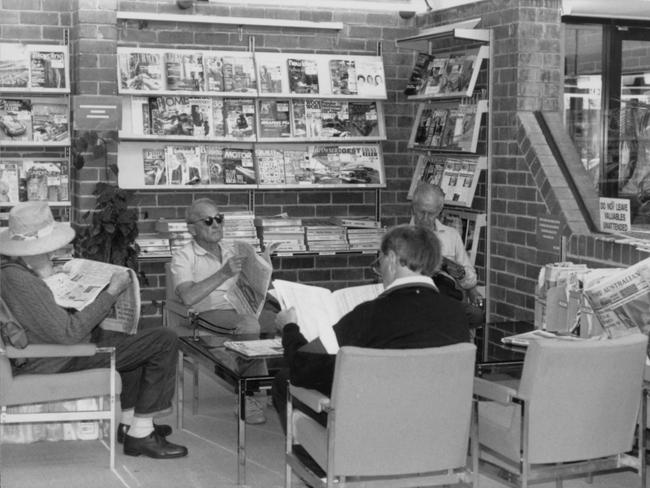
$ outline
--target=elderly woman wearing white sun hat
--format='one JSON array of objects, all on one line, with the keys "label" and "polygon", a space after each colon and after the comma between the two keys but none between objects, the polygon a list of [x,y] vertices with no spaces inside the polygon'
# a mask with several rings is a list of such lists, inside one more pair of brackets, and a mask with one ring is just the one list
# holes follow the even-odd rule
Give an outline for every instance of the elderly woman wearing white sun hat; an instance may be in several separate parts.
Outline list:
[{"label": "elderly woman wearing white sun hat", "polygon": [[[107,287],[95,300],[80,311],[63,308],[56,304],[53,295],[43,279],[52,274],[53,268],[51,257],[53,252],[74,240],[75,232],[68,223],[55,222],[47,202],[23,202],[10,209],[7,229],[0,230],[0,296],[25,330],[29,343],[71,344],[92,342],[102,346],[116,346],[116,365],[121,377],[123,386],[121,396],[122,418],[117,432],[118,441],[124,443],[124,454],[136,456],[141,455],[162,459],[187,456],[186,447],[167,442],[166,437],[171,434],[171,426],[153,424],[153,418],[170,410],[175,381],[175,367],[177,356],[177,336],[170,330],[159,328],[144,330],[132,335],[102,330],[98,325],[110,311],[117,298],[129,286],[130,278],[126,271],[115,272]],[[33,373],[51,373],[80,370],[107,365],[108,359],[100,355],[95,357],[61,358],[35,358],[14,369],[14,374]]]}]

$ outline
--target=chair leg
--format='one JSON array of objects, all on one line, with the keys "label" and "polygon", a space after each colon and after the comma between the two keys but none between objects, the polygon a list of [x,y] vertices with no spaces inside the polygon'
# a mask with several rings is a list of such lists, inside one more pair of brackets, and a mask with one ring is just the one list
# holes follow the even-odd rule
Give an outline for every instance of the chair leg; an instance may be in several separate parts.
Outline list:
[{"label": "chair leg", "polygon": [[291,488],[292,480],[292,470],[288,460],[288,457],[292,450],[292,438],[293,434],[292,421],[292,399],[289,386],[289,379],[286,382],[286,425],[285,448],[285,488]]}]

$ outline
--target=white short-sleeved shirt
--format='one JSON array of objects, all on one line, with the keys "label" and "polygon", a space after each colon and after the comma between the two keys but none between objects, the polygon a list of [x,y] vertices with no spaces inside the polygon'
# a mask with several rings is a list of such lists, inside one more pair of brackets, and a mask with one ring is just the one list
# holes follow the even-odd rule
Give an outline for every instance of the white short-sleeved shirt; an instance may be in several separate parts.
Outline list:
[{"label": "white short-sleeved shirt", "polygon": [[[229,258],[235,256],[233,247],[219,243],[222,253],[222,260],[193,241],[174,252],[171,263],[171,271],[174,281],[174,290],[180,284],[187,282],[200,282],[218,271]],[[239,276],[235,275],[227,280],[202,300],[192,307],[198,312],[203,312],[209,310],[230,310],[234,308],[227,300],[225,294],[235,283]]]}]

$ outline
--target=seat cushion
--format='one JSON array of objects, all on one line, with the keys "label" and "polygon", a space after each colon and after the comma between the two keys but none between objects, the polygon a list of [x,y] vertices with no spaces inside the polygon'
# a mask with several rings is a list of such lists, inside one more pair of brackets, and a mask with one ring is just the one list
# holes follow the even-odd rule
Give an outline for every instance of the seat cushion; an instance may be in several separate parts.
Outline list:
[{"label": "seat cushion", "polygon": [[[27,374],[15,376],[9,384],[2,385],[0,399],[1,405],[13,405],[48,402],[105,395],[109,392],[110,368],[96,368],[81,371],[56,374]],[[116,373],[116,394],[121,393],[121,383],[119,373]]]}]

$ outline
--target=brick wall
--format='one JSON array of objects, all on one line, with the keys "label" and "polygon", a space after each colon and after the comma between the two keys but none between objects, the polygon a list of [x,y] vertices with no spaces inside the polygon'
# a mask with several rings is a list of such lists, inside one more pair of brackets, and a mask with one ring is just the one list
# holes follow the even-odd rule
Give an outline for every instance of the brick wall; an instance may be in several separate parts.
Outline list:
[{"label": "brick wall", "polygon": [[[185,48],[239,50],[246,50],[252,35],[256,51],[368,54],[375,55],[380,41],[389,95],[384,107],[388,140],[383,145],[387,188],[380,190],[329,190],[241,191],[173,190],[135,192],[139,210],[141,232],[152,232],[157,218],[183,218],[185,209],[194,199],[207,196],[216,200],[223,210],[247,209],[251,201],[258,215],[271,215],[286,211],[290,216],[311,217],[338,215],[373,215],[379,210],[383,224],[389,226],[408,221],[407,191],[414,163],[406,150],[412,119],[412,107],[400,94],[413,64],[413,52],[398,52],[393,40],[412,34],[415,19],[403,20],[397,14],[360,11],[303,10],[282,8],[260,8],[197,3],[189,10],[179,10],[174,1],[150,0],[126,1],[81,0],[74,4],[72,46],[75,62],[73,76],[77,81],[73,89],[80,94],[117,94],[116,46],[181,49]],[[275,277],[317,284],[334,289],[375,280],[367,266],[375,257],[371,255],[281,257],[274,259]],[[116,10],[138,12],[207,15],[292,19],[319,21],[340,21],[345,25],[341,32],[282,28],[246,27],[240,32],[238,27],[187,23],[115,21]],[[107,142],[108,158],[94,158],[88,153],[85,167],[74,176],[75,206],[81,213],[94,208],[93,188],[96,182],[106,179],[105,166],[116,162],[116,133],[101,134]],[[150,281],[143,289],[143,306],[144,326],[159,322],[159,303],[164,297],[163,262],[147,262],[140,265]]]}]

